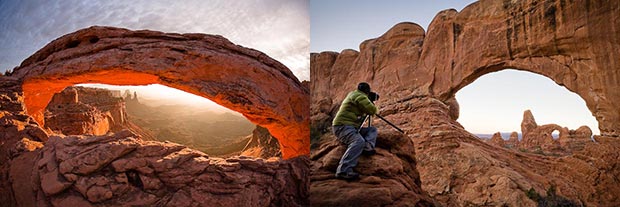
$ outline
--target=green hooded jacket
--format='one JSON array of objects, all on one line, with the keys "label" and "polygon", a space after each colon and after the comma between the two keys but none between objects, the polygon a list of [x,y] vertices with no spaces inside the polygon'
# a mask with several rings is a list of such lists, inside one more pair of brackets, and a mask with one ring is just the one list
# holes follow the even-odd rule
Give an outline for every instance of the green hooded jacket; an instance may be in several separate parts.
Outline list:
[{"label": "green hooded jacket", "polygon": [[373,115],[377,113],[377,107],[371,102],[366,94],[359,90],[355,90],[350,92],[343,101],[332,123],[333,126],[346,125],[353,126],[357,128],[362,124],[364,116],[365,114]]}]

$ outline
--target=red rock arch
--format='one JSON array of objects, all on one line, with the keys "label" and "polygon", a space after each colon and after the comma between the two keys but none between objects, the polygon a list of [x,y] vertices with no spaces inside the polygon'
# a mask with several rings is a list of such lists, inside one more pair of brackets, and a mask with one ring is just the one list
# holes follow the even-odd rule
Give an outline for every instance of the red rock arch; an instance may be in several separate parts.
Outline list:
[{"label": "red rock arch", "polygon": [[23,80],[24,101],[28,114],[34,117],[39,123],[43,125],[43,111],[53,95],[68,86],[83,83],[99,83],[115,85],[134,85],[161,84],[207,98],[223,106],[242,114],[252,122],[268,129],[280,142],[283,158],[289,158],[309,153],[309,93],[286,67],[261,52],[233,44],[223,37],[203,34],[175,34],[150,31],[132,31],[124,29],[107,27],[91,27],[64,36],[50,43],[23,62],[12,74]]},{"label": "red rock arch", "polygon": [[550,0],[533,6],[527,2],[518,2],[487,0],[473,3],[461,11],[447,10],[439,13],[429,27],[421,58],[424,68],[434,69],[434,79],[430,89],[435,96],[446,101],[460,89],[484,74],[509,68],[528,71],[545,76],[583,98],[587,106],[599,123],[599,128],[603,136],[620,137],[620,110],[617,110],[617,104],[620,100],[620,61],[618,63],[620,39],[620,23],[617,19],[620,3],[616,1],[602,1],[590,4],[586,1],[567,2]]}]

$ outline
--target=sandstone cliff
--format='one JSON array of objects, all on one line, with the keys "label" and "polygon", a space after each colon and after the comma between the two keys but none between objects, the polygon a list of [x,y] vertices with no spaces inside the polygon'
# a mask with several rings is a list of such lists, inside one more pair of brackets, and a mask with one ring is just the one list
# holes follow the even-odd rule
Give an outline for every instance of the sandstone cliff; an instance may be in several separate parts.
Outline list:
[{"label": "sandstone cliff", "polygon": [[[620,113],[615,106],[620,100],[620,65],[616,60],[620,59],[620,3],[616,1],[566,1],[562,0],[522,1],[483,0],[469,5],[461,11],[447,10],[438,13],[426,32],[415,23],[399,23],[379,37],[362,42],[358,51],[311,53],[312,131],[325,133],[342,99],[360,81],[367,81],[383,98],[378,103],[382,115],[405,130],[414,142],[417,166],[423,190],[442,204],[450,206],[484,205],[491,206],[534,206],[546,201],[528,198],[528,192],[537,192],[544,197],[549,189],[577,205],[600,206],[620,206],[620,190],[614,177],[620,176],[619,157]],[[600,136],[594,136],[595,142],[585,143],[582,149],[568,156],[552,157],[520,152],[486,144],[467,131],[457,121],[459,108],[453,94],[484,74],[508,68],[524,70],[543,75],[581,96],[599,122]],[[374,122],[382,131],[393,130],[379,121]],[[312,146],[321,146],[320,141]]]},{"label": "sandstone cliff", "polygon": [[61,92],[55,94],[46,108],[45,117],[45,127],[66,135],[80,135],[84,134],[101,135],[111,132],[116,132],[126,127],[127,117],[124,101],[119,96],[115,96],[112,91],[104,89],[77,87],[68,87]]}]

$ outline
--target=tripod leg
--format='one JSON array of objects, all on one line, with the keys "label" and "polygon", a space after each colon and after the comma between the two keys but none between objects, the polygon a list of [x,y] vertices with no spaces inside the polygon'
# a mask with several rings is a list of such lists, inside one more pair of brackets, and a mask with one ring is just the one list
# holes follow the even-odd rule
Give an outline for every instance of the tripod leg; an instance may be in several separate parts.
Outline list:
[{"label": "tripod leg", "polygon": [[358,128],[357,132],[360,133],[361,128],[363,127],[366,121],[369,117],[369,115],[366,115],[364,118],[363,122],[362,123]]},{"label": "tripod leg", "polygon": [[375,115],[378,117],[394,128],[400,132],[402,133],[406,133],[404,131],[399,128],[395,125],[390,122],[381,116],[377,114]]}]

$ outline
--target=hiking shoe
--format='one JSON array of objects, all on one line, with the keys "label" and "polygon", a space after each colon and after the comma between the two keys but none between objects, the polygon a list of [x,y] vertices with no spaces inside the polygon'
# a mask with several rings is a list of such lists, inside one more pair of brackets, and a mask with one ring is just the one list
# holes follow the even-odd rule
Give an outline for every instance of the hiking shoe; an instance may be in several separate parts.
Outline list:
[{"label": "hiking shoe", "polygon": [[362,153],[362,155],[368,156],[372,156],[372,155],[376,154],[376,150],[374,149],[370,150],[364,150]]},{"label": "hiking shoe", "polygon": [[355,180],[359,179],[359,174],[355,172],[341,172],[336,174],[336,178],[346,180],[348,181]]}]

